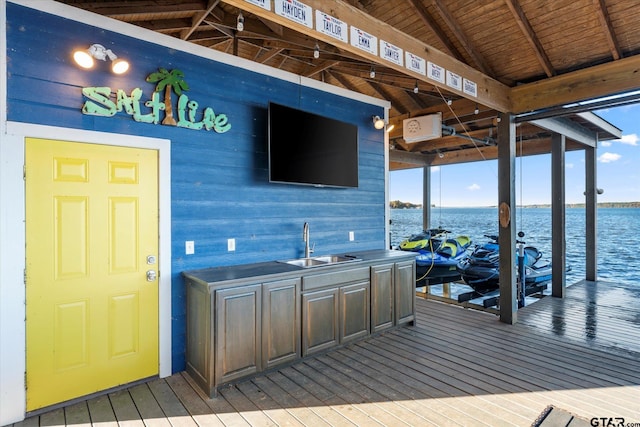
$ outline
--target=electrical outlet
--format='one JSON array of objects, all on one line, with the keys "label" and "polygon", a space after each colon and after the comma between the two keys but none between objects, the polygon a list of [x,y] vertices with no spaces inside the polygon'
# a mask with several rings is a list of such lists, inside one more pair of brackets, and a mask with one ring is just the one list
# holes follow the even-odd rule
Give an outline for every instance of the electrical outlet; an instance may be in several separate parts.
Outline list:
[{"label": "electrical outlet", "polygon": [[355,237],[354,238],[354,233],[355,232],[351,231],[349,233],[349,241],[354,241]]},{"label": "electrical outlet", "polygon": [[236,244],[235,239],[231,238],[232,239],[228,239],[227,244],[228,242],[228,252],[235,251],[236,247]]},{"label": "electrical outlet", "polygon": [[186,241],[185,244],[185,253],[186,255],[190,255],[195,253],[195,250],[194,241]]}]

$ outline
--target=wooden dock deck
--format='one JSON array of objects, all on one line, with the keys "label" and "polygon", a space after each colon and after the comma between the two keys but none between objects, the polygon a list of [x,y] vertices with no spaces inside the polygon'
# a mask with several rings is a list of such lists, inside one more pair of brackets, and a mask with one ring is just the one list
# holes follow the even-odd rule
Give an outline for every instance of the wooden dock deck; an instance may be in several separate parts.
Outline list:
[{"label": "wooden dock deck", "polygon": [[640,424],[640,287],[602,282],[582,282],[568,288],[567,298],[561,300],[548,297],[518,312],[518,324],[512,326],[500,323],[495,315],[422,299],[417,300],[418,318],[416,326],[398,329],[233,385],[222,387],[217,398],[209,399],[193,387],[186,373],[180,373],[29,418],[13,427],[90,425],[103,427],[288,426],[427,426],[530,426],[550,404],[558,410],[553,415],[570,413],[576,417],[574,425],[591,425],[584,422],[594,417]]}]

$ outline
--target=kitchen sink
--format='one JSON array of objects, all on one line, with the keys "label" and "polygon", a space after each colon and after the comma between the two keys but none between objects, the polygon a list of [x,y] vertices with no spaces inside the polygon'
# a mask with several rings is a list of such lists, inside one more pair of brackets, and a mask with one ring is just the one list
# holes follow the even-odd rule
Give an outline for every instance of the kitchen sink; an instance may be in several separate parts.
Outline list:
[{"label": "kitchen sink", "polygon": [[311,267],[323,265],[326,265],[327,263],[323,261],[314,259],[315,258],[301,258],[299,259],[295,259],[284,261],[280,261],[288,264],[306,268]]},{"label": "kitchen sink", "polygon": [[324,266],[332,265],[349,262],[360,261],[360,259],[352,256],[344,255],[324,255],[326,256],[321,256],[306,258],[302,258],[294,259],[283,261],[278,261],[280,262],[304,268]]}]

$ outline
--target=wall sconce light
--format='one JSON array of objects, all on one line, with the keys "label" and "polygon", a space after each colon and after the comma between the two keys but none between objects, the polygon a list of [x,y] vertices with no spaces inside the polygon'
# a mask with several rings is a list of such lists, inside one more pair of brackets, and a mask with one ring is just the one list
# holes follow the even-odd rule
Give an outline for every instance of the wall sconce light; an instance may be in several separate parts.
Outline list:
[{"label": "wall sconce light", "polygon": [[446,102],[448,106],[451,106],[452,104],[452,100],[449,98],[447,98]]},{"label": "wall sconce light", "polygon": [[244,18],[242,12],[240,11],[237,18],[237,24],[236,28],[238,32],[242,32],[244,29]]},{"label": "wall sconce light", "polygon": [[376,115],[374,115],[373,117],[372,115],[372,120],[374,127],[374,128],[379,130],[384,128],[385,127],[385,123],[383,119]]},{"label": "wall sconce light", "polygon": [[413,90],[413,92],[416,94],[418,94],[419,90],[418,83],[417,79],[414,87]]},{"label": "wall sconce light", "polygon": [[444,153],[439,150],[436,150],[437,156],[441,159],[445,157]]},{"label": "wall sconce light", "polygon": [[374,66],[371,66],[369,75],[371,79],[372,78],[375,78],[376,75],[375,68]]},{"label": "wall sconce light", "polygon": [[87,69],[94,67],[94,58],[99,60],[106,61],[107,58],[112,61],[111,68],[115,74],[123,74],[129,69],[129,65],[128,61],[119,58],[110,50],[99,44],[93,44],[86,50],[77,50],[73,53],[73,57],[76,63],[81,67]]},{"label": "wall sconce light", "polygon": [[313,54],[313,57],[316,59],[318,59],[320,55],[320,49],[318,43],[316,42]]},{"label": "wall sconce light", "polygon": [[479,108],[477,103],[474,110],[474,114],[476,115],[479,114]]}]

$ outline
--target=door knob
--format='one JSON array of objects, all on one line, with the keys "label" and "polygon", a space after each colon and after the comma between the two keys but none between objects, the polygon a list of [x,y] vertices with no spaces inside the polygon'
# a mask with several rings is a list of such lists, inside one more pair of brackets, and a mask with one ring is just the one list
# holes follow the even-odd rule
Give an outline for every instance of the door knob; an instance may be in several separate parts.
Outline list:
[{"label": "door knob", "polygon": [[148,270],[146,273],[146,275],[147,281],[152,282],[156,280],[157,278],[157,274],[155,270]]}]

